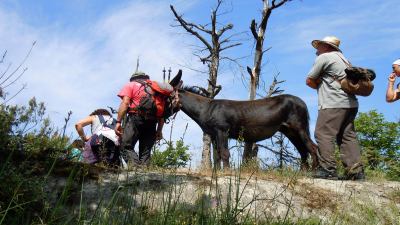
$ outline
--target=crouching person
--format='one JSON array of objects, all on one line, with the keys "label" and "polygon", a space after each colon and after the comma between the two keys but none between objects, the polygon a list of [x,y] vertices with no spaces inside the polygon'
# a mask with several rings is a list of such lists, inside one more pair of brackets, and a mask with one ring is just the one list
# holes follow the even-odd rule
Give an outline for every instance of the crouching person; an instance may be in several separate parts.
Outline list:
[{"label": "crouching person", "polygon": [[[114,130],[115,126],[115,119],[113,119],[111,114],[108,110],[104,109],[98,109],[93,112],[87,117],[79,121],[74,125],[80,137],[85,143],[83,158],[84,162],[90,163],[94,163],[103,162],[107,165],[111,166],[115,166],[119,165],[119,145],[118,136],[116,135]],[[91,129],[91,136],[86,135],[83,128],[90,125]]]}]

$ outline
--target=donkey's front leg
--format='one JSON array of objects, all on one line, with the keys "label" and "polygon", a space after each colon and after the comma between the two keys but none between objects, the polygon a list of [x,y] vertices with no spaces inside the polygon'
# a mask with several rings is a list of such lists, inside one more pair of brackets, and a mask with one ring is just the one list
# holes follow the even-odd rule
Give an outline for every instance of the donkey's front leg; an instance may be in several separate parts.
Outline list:
[{"label": "donkey's front leg", "polygon": [[217,151],[218,153],[220,158],[222,158],[223,164],[223,169],[227,169],[230,168],[230,163],[229,161],[230,157],[230,153],[228,149],[228,133],[225,131],[219,131],[218,130],[216,139]]},{"label": "donkey's front leg", "polygon": [[216,139],[214,136],[212,139],[211,137],[212,145],[212,149],[213,159],[214,167],[216,170],[220,170],[221,169],[221,165],[222,161],[218,148],[216,143]]}]

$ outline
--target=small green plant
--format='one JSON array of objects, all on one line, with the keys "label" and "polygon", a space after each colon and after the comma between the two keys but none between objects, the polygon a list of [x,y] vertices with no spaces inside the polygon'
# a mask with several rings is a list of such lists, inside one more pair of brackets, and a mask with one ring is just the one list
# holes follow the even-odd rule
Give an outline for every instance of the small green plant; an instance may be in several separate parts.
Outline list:
[{"label": "small green plant", "polygon": [[151,164],[156,167],[167,168],[174,168],[185,167],[190,160],[190,154],[188,153],[189,147],[189,146],[184,144],[184,141],[181,139],[174,143],[173,141],[169,141],[166,143],[167,147],[163,152],[159,149],[155,148],[153,152],[151,160]]}]

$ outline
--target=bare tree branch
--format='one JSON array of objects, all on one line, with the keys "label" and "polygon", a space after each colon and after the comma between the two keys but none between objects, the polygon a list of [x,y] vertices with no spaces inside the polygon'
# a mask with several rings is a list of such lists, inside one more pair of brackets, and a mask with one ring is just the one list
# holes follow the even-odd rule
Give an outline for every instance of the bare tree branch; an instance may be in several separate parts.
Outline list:
[{"label": "bare tree branch", "polygon": [[22,61],[13,72],[9,74],[7,78],[0,83],[0,85],[1,85],[15,74],[25,62],[30,55],[34,46],[36,43],[36,42],[35,40],[32,44],[30,49],[23,60]]},{"label": "bare tree branch", "polygon": [[233,24],[228,24],[228,25],[224,27],[217,32],[217,34],[219,37],[223,35],[223,33],[227,31],[228,30],[232,29],[233,28]]},{"label": "bare tree branch", "polygon": [[27,68],[25,68],[16,79],[15,79],[8,84],[3,86],[3,88],[2,86],[3,90],[5,89],[16,82],[21,76],[22,78],[22,76],[27,70]]},{"label": "bare tree branch", "polygon": [[185,30],[193,35],[199,39],[209,50],[210,51],[212,51],[212,46],[198,33],[191,28],[189,27],[188,23],[184,20],[183,20],[182,16],[179,16],[172,5],[170,5],[170,9],[171,9],[174,15],[177,20]]},{"label": "bare tree branch", "polygon": [[25,89],[27,85],[25,83],[21,88],[21,89],[16,92],[12,97],[4,101],[2,104],[5,104],[11,100],[18,95],[21,91]]},{"label": "bare tree branch", "polygon": [[257,41],[258,35],[256,29],[257,25],[254,19],[251,21],[250,29],[255,40],[256,39]]},{"label": "bare tree branch", "polygon": [[262,52],[263,54],[273,48],[271,47],[268,48],[262,51],[264,52]]},{"label": "bare tree branch", "polygon": [[[281,154],[281,152],[277,151],[272,148],[269,147],[265,145],[259,144],[257,144],[258,146],[267,150],[275,154]],[[300,159],[294,156],[290,153],[284,153],[283,155],[288,158],[295,160],[296,160]]]},{"label": "bare tree branch", "polygon": [[7,51],[6,49],[0,61],[0,64],[3,63],[7,53]]},{"label": "bare tree branch", "polygon": [[[225,43],[231,42],[233,41],[232,38],[233,38],[240,35],[246,34],[246,32],[238,32],[240,33],[236,33],[231,35],[227,37],[221,41],[220,42],[221,45]],[[241,40],[234,40],[237,41],[243,41]]]},{"label": "bare tree branch", "polygon": [[211,31],[206,29],[204,26],[191,23],[187,23],[188,27],[193,27],[199,30],[209,34],[213,34],[212,33]]},{"label": "bare tree branch", "polygon": [[272,3],[272,5],[271,10],[277,8],[281,6],[287,2],[291,1],[293,0],[283,0],[279,2],[277,3],[279,4],[275,4],[276,0],[273,0]]},{"label": "bare tree branch", "polygon": [[274,76],[273,82],[272,83],[269,88],[269,90],[266,97],[270,97],[275,94],[277,94],[283,92],[283,90],[279,90],[279,87],[275,88],[275,86],[281,83],[286,82],[284,81],[277,81],[277,77],[279,74],[278,72],[278,75]]},{"label": "bare tree branch", "polygon": [[212,98],[213,98],[221,91],[222,87],[221,85],[216,85],[209,79],[208,78],[209,85],[212,86],[213,94],[212,93]]},{"label": "bare tree branch", "polygon": [[208,74],[208,71],[204,71],[198,70],[186,65],[180,64],[177,65],[180,66],[190,70],[196,72],[203,74]]},{"label": "bare tree branch", "polygon": [[242,43],[236,43],[231,45],[230,45],[220,48],[220,52],[221,52],[227,49],[238,46],[242,45]]},{"label": "bare tree branch", "polygon": [[8,67],[6,69],[2,74],[0,77],[0,81],[8,71],[10,68],[12,64],[13,63],[9,63]]}]

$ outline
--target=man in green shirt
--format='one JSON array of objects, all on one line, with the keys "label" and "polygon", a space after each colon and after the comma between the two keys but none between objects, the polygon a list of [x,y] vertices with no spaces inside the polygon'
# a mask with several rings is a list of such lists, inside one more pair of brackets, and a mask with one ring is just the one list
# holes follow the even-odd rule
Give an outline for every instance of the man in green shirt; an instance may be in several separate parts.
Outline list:
[{"label": "man in green shirt", "polygon": [[310,87],[317,90],[318,94],[318,116],[315,131],[315,137],[319,147],[318,153],[319,159],[319,167],[313,177],[328,179],[338,179],[336,162],[334,154],[335,152],[335,142],[340,150],[341,160],[346,170],[346,174],[342,179],[361,180],[365,179],[361,158],[360,147],[357,140],[354,128],[354,120],[358,111],[358,102],[356,96],[343,91],[338,81],[346,75],[344,70],[348,67],[344,61],[347,61],[339,48],[340,41],[337,37],[329,36],[321,40],[316,40],[312,41],[312,45],[317,51],[317,57],[312,68],[307,77],[306,84]]}]

